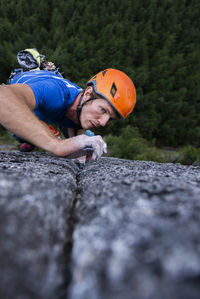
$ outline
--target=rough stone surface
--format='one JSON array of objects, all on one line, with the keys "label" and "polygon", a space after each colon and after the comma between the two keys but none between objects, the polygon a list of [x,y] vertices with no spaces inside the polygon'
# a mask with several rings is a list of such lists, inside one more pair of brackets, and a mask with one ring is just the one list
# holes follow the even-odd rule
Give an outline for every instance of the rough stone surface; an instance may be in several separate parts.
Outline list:
[{"label": "rough stone surface", "polygon": [[0,152],[0,298],[5,299],[52,299],[62,298],[69,299],[161,299],[200,299],[200,167],[188,166],[177,164],[161,164],[152,162],[132,161],[109,158],[104,158],[80,168],[74,162],[61,158],[57,158],[44,153]]},{"label": "rough stone surface", "polygon": [[73,279],[67,297],[71,299],[129,298],[142,299],[158,299],[163,298],[180,299],[200,299],[200,168],[184,166],[179,164],[162,164],[150,162],[130,161],[109,158],[105,158],[96,163],[87,165],[78,177],[78,186],[80,193],[77,200],[76,211],[77,222],[73,237],[73,249],[72,253],[73,269]]},{"label": "rough stone surface", "polygon": [[71,229],[68,221],[70,216],[70,211],[73,204],[74,195],[76,191],[76,175],[78,168],[74,163],[68,162],[64,159],[59,159],[43,153],[22,154],[18,152],[1,152],[0,155],[0,299],[18,299],[39,298],[54,299],[62,296],[68,273],[67,268],[68,257],[66,255],[66,247],[70,241],[68,238]]}]

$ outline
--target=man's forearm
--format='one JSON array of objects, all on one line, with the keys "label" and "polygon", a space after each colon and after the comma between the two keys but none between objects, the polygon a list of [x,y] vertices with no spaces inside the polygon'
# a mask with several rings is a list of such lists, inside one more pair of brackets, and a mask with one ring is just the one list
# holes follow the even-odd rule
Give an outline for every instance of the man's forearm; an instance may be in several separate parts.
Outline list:
[{"label": "man's forearm", "polygon": [[0,121],[3,126],[10,131],[14,133],[18,136],[36,145],[41,147],[42,144],[49,144],[52,142],[52,138],[54,138],[48,128],[45,127],[34,114],[32,110],[34,110],[35,106],[35,101],[33,93],[30,87],[26,85],[20,86],[21,85],[11,86],[2,85],[0,88]]}]

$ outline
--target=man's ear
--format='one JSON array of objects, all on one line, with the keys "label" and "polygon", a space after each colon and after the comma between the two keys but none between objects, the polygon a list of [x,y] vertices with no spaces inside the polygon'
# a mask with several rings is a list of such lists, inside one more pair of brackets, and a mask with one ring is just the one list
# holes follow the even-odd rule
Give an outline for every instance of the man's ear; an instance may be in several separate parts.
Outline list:
[{"label": "man's ear", "polygon": [[84,95],[84,101],[87,101],[90,97],[93,90],[92,86],[88,86],[85,90]]}]

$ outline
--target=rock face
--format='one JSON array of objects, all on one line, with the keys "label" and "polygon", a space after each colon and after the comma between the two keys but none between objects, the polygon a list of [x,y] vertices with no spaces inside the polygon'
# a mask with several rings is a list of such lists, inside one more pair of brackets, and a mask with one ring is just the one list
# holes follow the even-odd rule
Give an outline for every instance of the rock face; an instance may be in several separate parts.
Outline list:
[{"label": "rock face", "polygon": [[74,162],[42,153],[23,154],[15,152],[0,152],[0,298],[4,299],[21,298],[103,299],[111,298],[124,299],[169,299],[200,299],[200,167],[188,166],[177,164],[161,164],[152,162],[132,161],[109,158],[102,158],[98,162],[88,163],[84,168],[80,168]]},{"label": "rock face", "polygon": [[64,254],[69,241],[71,226],[69,223],[70,215],[76,190],[76,174],[79,168],[73,163],[67,162],[63,159],[56,159],[48,155],[40,153],[24,154],[10,152],[10,153],[0,153],[0,261],[0,298],[4,299],[47,298],[59,298],[65,291],[62,286],[66,284],[66,279],[68,275],[67,268],[68,256]]}]

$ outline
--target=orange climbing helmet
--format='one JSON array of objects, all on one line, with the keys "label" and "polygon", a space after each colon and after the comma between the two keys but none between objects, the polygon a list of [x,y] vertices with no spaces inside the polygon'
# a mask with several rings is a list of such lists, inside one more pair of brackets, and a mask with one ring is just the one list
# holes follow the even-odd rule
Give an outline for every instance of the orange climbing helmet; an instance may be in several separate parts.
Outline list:
[{"label": "orange climbing helmet", "polygon": [[88,86],[93,86],[96,93],[104,97],[118,113],[121,118],[125,119],[133,110],[136,103],[136,90],[134,85],[131,79],[123,72],[116,69],[108,68],[108,69],[101,71],[89,80],[87,83]]}]

